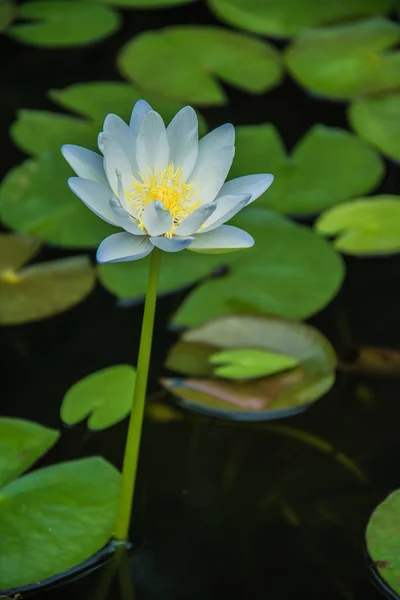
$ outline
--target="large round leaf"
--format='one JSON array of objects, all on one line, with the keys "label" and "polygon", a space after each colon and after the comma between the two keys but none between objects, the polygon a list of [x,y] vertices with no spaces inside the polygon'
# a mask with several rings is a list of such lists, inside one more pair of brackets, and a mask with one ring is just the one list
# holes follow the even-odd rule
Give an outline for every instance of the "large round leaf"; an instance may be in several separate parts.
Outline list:
[{"label": "large round leaf", "polygon": [[[59,431],[44,427],[36,423],[18,419],[4,417],[0,419],[0,489],[23,473],[28,469],[55,444],[59,436]],[[3,584],[0,577],[0,585]]]},{"label": "large round leaf", "polygon": [[0,324],[16,324],[51,317],[74,306],[89,294],[95,284],[95,274],[88,257],[82,256],[41,263],[24,268],[16,273],[6,271],[0,274]]},{"label": "large round leaf", "polygon": [[368,524],[366,532],[366,538],[368,550],[378,572],[383,579],[396,593],[400,595],[400,523],[399,519],[400,509],[400,490],[396,490],[387,497],[374,511]]},{"label": "large round leaf", "polygon": [[97,41],[109,36],[117,30],[121,22],[118,14],[111,9],[104,6],[96,6],[89,2],[78,2],[58,0],[41,0],[23,3],[19,6],[17,12],[17,18],[27,22],[16,24],[9,28],[9,34],[18,40],[31,45],[50,47],[58,47],[79,45]]},{"label": "large round leaf", "polygon": [[286,37],[301,33],[304,29],[356,17],[367,16],[375,14],[385,14],[390,10],[393,4],[392,0],[349,0],[345,2],[341,0],[325,0],[321,1],[311,0],[209,0],[210,7],[217,16],[235,26],[269,36]]},{"label": "large round leaf", "polygon": [[[305,324],[276,318],[245,315],[234,315],[212,321],[199,328],[185,332],[181,340],[170,350],[166,366],[170,369],[197,377],[188,379],[163,379],[164,386],[173,392],[184,406],[225,418],[248,420],[263,420],[288,416],[302,411],[311,403],[327,392],[333,383],[336,360],[334,352],[327,340],[315,329]],[[262,350],[292,358],[293,362],[270,376],[244,381],[228,381],[209,377],[214,373],[215,352],[222,349],[230,351],[234,349]]]},{"label": "large round leaf", "polygon": [[11,136],[15,144],[26,153],[34,155],[49,151],[59,152],[62,145],[67,142],[93,148],[99,131],[99,126],[74,117],[40,110],[22,110],[18,112],[17,119],[11,127]]},{"label": "large round leaf", "polygon": [[[167,293],[190,285],[213,273],[220,266],[229,263],[236,258],[231,255],[222,257],[218,255],[197,254],[190,252],[181,252],[179,253],[163,253],[158,288],[159,293]],[[150,258],[147,257],[136,262],[132,262],[97,265],[98,273],[100,281],[109,291],[122,298],[127,298],[131,299],[145,297],[149,270]]]},{"label": "large round leaf", "polygon": [[361,255],[376,255],[400,252],[400,197],[387,195],[370,198],[362,198],[345,203],[326,212],[317,220],[315,227],[319,233],[329,236],[334,236],[334,246],[339,250],[348,254]]},{"label": "large round leaf", "polygon": [[263,204],[267,207],[283,213],[300,214],[314,214],[328,207],[353,197],[368,193],[378,185],[384,175],[384,164],[378,154],[361,139],[345,130],[318,125],[313,126],[298,143],[289,157],[278,132],[272,124],[237,127],[236,153],[229,177],[237,177],[253,173],[272,172],[276,180],[261,199],[257,200],[257,205]]},{"label": "large round leaf", "polygon": [[55,154],[49,153],[23,163],[9,172],[0,187],[0,217],[7,226],[20,232],[36,235],[45,241],[64,247],[88,248],[95,247],[108,235],[117,231],[114,227],[106,223],[92,213],[68,188],[67,180],[73,173],[59,151]]},{"label": "large round leaf", "polygon": [[0,31],[4,30],[9,24],[13,20],[15,13],[15,8],[13,0],[3,0],[0,4]]},{"label": "large round leaf", "polygon": [[145,90],[152,91],[177,100],[202,105],[222,104],[226,102],[226,95],[218,81],[221,80],[250,93],[262,93],[278,84],[282,76],[282,69],[277,51],[265,42],[238,33],[215,27],[200,27],[188,25],[168,28],[156,31],[148,31],[137,36],[125,45],[118,57],[118,66],[124,76],[136,82]]},{"label": "large round leaf", "polygon": [[400,160],[400,93],[387,96],[367,99],[360,99],[351,104],[349,110],[349,120],[351,125],[360,136],[377,147],[383,153],[396,160]]},{"label": "large round leaf", "polygon": [[[143,91],[129,83],[110,81],[95,81],[84,83],[77,83],[60,90],[51,90],[49,94],[50,98],[61,106],[101,124],[108,113],[116,114],[128,123],[134,104],[144,96]],[[182,106],[182,104],[155,94],[145,92],[146,99],[155,110],[161,114],[165,121],[169,123]],[[202,115],[198,114],[200,132],[204,133],[208,128]]]},{"label": "large round leaf", "polygon": [[313,92],[326,96],[344,99],[392,90],[400,85],[400,52],[390,51],[391,47],[400,41],[400,26],[394,22],[378,17],[353,23],[339,26],[310,30],[296,38],[286,52],[286,63],[293,77],[302,85]]},{"label": "large round leaf", "polygon": [[112,426],[127,417],[131,410],[136,373],[132,366],[126,365],[116,365],[91,374],[74,384],[68,391],[63,400],[61,408],[61,418],[67,425],[73,425],[88,418],[88,428],[94,430],[101,430]]},{"label": "large round leaf", "polygon": [[[220,278],[211,279],[191,292],[175,316],[174,321],[180,325],[193,326],[203,323],[212,318],[234,312],[259,312],[302,319],[307,317],[324,307],[333,297],[340,287],[343,276],[343,262],[327,243],[307,228],[293,223],[275,214],[255,209],[249,209],[236,219],[236,224],[249,231],[256,241],[253,248],[240,251],[231,255],[228,272]],[[221,265],[226,259],[222,255]]]},{"label": "large round leaf", "polygon": [[3,591],[36,583],[66,571],[84,561],[104,546],[111,537],[119,492],[120,476],[116,469],[102,458],[96,457],[60,464],[37,470],[3,487],[1,491],[0,516],[0,584]]},{"label": "large round leaf", "polygon": [[41,245],[39,241],[35,238],[22,235],[8,234],[0,234],[0,278],[4,272],[9,273],[17,270],[36,255]]}]

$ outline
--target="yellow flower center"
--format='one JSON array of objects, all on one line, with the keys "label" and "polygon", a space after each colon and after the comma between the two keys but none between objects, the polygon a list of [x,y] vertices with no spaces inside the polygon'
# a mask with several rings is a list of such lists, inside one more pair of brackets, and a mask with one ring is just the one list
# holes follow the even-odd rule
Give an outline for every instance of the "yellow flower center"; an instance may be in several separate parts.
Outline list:
[{"label": "yellow flower center", "polygon": [[125,198],[130,207],[133,211],[135,216],[139,221],[139,225],[143,230],[142,216],[144,208],[151,202],[157,200],[162,202],[164,206],[170,213],[173,219],[174,223],[170,231],[165,234],[167,237],[171,237],[177,226],[191,214],[195,210],[200,206],[200,201],[196,199],[196,194],[194,190],[193,183],[187,183],[183,176],[181,168],[176,169],[171,162],[165,170],[161,170],[155,169],[146,173],[139,173],[132,183],[133,191],[125,192]]}]

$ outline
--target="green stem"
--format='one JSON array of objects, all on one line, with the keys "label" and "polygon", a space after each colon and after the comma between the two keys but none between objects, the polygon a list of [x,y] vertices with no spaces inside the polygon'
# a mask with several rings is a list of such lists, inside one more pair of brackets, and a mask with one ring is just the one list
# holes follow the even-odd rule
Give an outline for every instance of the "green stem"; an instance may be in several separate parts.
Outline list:
[{"label": "green stem", "polygon": [[117,512],[114,537],[117,541],[126,541],[128,537],[134,495],[144,411],[152,341],[157,292],[157,288],[161,251],[155,247],[151,256],[142,327],[137,368],[136,380],[124,456],[119,502]]}]

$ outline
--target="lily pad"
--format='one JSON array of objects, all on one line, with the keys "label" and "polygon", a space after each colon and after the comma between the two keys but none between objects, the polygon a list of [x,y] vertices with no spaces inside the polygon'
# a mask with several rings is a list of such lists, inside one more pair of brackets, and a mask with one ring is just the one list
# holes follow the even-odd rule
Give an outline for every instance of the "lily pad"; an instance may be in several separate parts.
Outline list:
[{"label": "lily pad", "polygon": [[88,427],[92,430],[101,430],[112,426],[127,417],[131,410],[136,373],[134,368],[128,365],[116,365],[93,373],[74,384],[68,391],[63,400],[61,408],[61,420],[68,425],[73,425],[88,418]]},{"label": "lily pad", "polygon": [[[108,113],[116,114],[128,123],[134,105],[137,101],[143,98],[144,92],[132,84],[112,81],[96,81],[84,83],[77,83],[60,90],[50,90],[48,94],[51,99],[62,107],[101,124]],[[155,110],[161,114],[165,121],[169,123],[182,106],[182,104],[155,94],[145,92],[146,99]],[[207,125],[201,114],[197,113],[199,121],[199,130],[202,135],[207,131]],[[96,135],[94,141],[98,140]],[[74,140],[73,143],[80,143]],[[66,138],[64,137],[63,144]]]},{"label": "lily pad", "polygon": [[[59,431],[44,427],[36,423],[24,420],[2,417],[0,420],[0,489],[18,477],[27,470],[56,443],[59,437]],[[3,583],[0,578],[1,585]]]},{"label": "lily pad", "polygon": [[23,268],[17,272],[11,268],[0,271],[0,324],[18,324],[50,317],[60,313],[72,307],[84,299],[91,291],[95,282],[95,274],[88,257],[82,256],[72,258],[62,259],[50,262],[45,262]]},{"label": "lily pad", "polygon": [[263,205],[279,212],[298,215],[305,214],[314,214],[326,208],[344,201],[370,192],[378,185],[384,174],[384,164],[378,153],[358,137],[342,129],[316,125],[309,130],[288,156],[278,131],[271,123],[253,126],[241,126],[236,129],[236,154],[229,177],[236,177],[254,173],[269,172],[274,174],[275,180],[268,192],[257,201],[257,206]]},{"label": "lily pad", "polygon": [[95,144],[99,130],[99,126],[71,116],[38,110],[22,110],[18,112],[17,119],[11,127],[11,136],[14,142],[20,149],[29,154],[34,155],[49,151],[60,152],[61,145],[72,140],[73,144],[81,145],[95,149]]},{"label": "lily pad", "polygon": [[64,572],[76,566],[91,556],[105,545],[111,536],[114,523],[119,492],[120,477],[118,471],[100,456],[59,464],[37,470],[10,483],[1,489],[0,520],[0,582],[4,591],[37,583]]},{"label": "lily pad", "polygon": [[[175,395],[183,406],[218,417],[245,420],[266,420],[285,417],[301,412],[330,389],[333,383],[336,360],[335,354],[328,341],[315,329],[302,323],[277,318],[248,315],[233,315],[212,321],[198,328],[185,332],[179,342],[171,348],[166,365],[169,369],[197,377],[185,379],[173,378],[163,380],[163,385]],[[243,348],[282,354],[293,359],[292,368],[260,379],[230,382],[212,378],[213,365],[210,359],[216,352]]]},{"label": "lily pad", "polygon": [[305,29],[317,26],[359,17],[388,13],[393,6],[392,0],[350,0],[346,2],[339,0],[325,0],[321,2],[313,0],[208,0],[211,9],[218,17],[234,26],[269,36],[284,37],[292,36],[300,33]]},{"label": "lily pad", "polygon": [[233,350],[227,350],[213,354],[209,358],[209,362],[213,365],[217,365],[214,369],[214,375],[227,379],[238,380],[243,380],[259,378],[293,368],[298,365],[298,360],[295,358],[286,354],[258,349],[245,348],[245,349],[238,348]]},{"label": "lily pad", "polygon": [[345,203],[326,212],[318,219],[315,225],[317,231],[322,234],[335,237],[333,243],[336,248],[344,253],[356,255],[385,255],[400,252],[400,196],[383,195],[372,198],[362,198]]},{"label": "lily pad", "polygon": [[12,21],[15,15],[15,8],[14,4],[12,0],[2,0],[0,7],[0,31],[4,30]]},{"label": "lily pad", "polygon": [[0,274],[8,271],[15,271],[25,264],[35,256],[39,250],[41,245],[40,241],[32,237],[21,235],[9,234],[0,234]]},{"label": "lily pad", "polygon": [[194,2],[196,0],[90,0],[93,2],[104,4],[114,5],[118,6],[122,8],[134,8],[153,9],[162,8],[170,6],[176,6],[180,5],[187,4]]},{"label": "lily pad", "polygon": [[2,182],[0,189],[0,217],[5,225],[19,232],[35,235],[44,241],[63,247],[88,248],[94,248],[108,235],[115,232],[116,228],[104,222],[87,209],[84,205],[69,189],[67,185],[67,178],[72,175],[72,170],[63,158],[60,152],[44,154],[34,159],[28,160],[10,171]]},{"label": "lily pad", "polygon": [[400,490],[396,490],[387,497],[375,510],[372,515],[367,527],[366,534],[367,547],[370,555],[380,576],[392,589],[395,593],[400,594],[400,528],[399,524],[400,504]]},{"label": "lily pad", "polygon": [[250,208],[235,219],[234,223],[249,232],[255,239],[255,247],[231,254],[228,263],[226,255],[220,256],[220,264],[228,266],[227,272],[220,277],[208,280],[188,295],[174,318],[174,322],[180,325],[192,327],[204,323],[210,319],[235,312],[245,312],[264,313],[300,319],[307,318],[324,307],[335,295],[340,287],[344,273],[343,262],[327,243],[306,227],[298,225],[274,213]]},{"label": "lily pad", "polygon": [[359,99],[351,104],[348,113],[350,123],[352,127],[361,137],[374,145],[384,154],[397,161],[400,160],[400,94],[394,94],[382,97],[366,99]]},{"label": "lily pad", "polygon": [[[219,80],[250,93],[262,93],[278,85],[282,78],[282,68],[278,52],[267,43],[242,34],[216,27],[186,25],[141,33],[123,47],[118,57],[118,67],[124,77],[134,81],[144,89],[184,102],[188,102],[198,105],[215,105],[227,103],[227,98]],[[159,63],[162,55],[162,65]]]},{"label": "lily pad", "polygon": [[96,42],[109,36],[117,30],[121,23],[120,15],[108,7],[95,5],[89,2],[78,2],[58,0],[38,0],[24,3],[18,6],[16,17],[27,22],[14,24],[7,32],[16,39],[30,45],[49,47],[65,47],[85,44]]},{"label": "lily pad", "polygon": [[310,30],[297,37],[285,53],[286,63],[295,80],[314,93],[334,98],[345,99],[385,92],[393,90],[400,85],[400,52],[390,49],[400,41],[400,25],[386,19],[377,17],[343,25]]}]

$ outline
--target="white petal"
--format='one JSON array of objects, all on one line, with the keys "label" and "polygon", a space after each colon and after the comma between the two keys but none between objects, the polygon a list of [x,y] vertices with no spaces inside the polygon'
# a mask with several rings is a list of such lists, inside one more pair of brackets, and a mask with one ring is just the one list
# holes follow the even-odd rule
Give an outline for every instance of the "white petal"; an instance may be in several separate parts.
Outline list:
[{"label": "white petal", "polygon": [[123,207],[120,202],[116,197],[112,197],[110,201],[110,206],[114,213],[117,224],[128,232],[135,235],[145,235],[145,232],[141,230],[136,221],[133,217],[131,217]]},{"label": "white petal", "polygon": [[137,260],[146,256],[152,251],[153,247],[146,236],[136,236],[125,232],[114,234],[108,237],[102,242],[98,248],[96,258],[99,263],[116,262],[123,262],[133,260]]},{"label": "white petal", "polygon": [[110,206],[110,199],[112,192],[104,187],[93,181],[76,177],[72,177],[67,181],[70,188],[84,203],[88,208],[98,216],[107,222],[113,225],[118,225],[117,219]]},{"label": "white petal", "polygon": [[132,188],[133,176],[131,166],[129,161],[120,144],[109,135],[104,133],[102,137],[104,158],[104,166],[108,181],[115,195],[118,197],[118,180],[117,173],[121,174],[123,186],[128,190]]},{"label": "white petal", "polygon": [[226,195],[218,198],[214,201],[216,205],[216,210],[204,224],[205,226],[202,232],[206,232],[215,229],[230,219],[236,214],[245,206],[247,205],[251,198],[250,194],[247,195],[243,194],[238,196],[232,195]]},{"label": "white petal", "polygon": [[107,188],[109,187],[108,181],[106,177],[103,165],[103,157],[96,153],[80,146],[67,144],[62,146],[61,151],[64,157],[78,176],[82,178],[94,181]]},{"label": "white petal", "polygon": [[134,135],[137,136],[141,123],[144,118],[147,114],[149,112],[153,110],[151,106],[144,100],[142,99],[136,102],[131,114],[130,123],[129,125]]},{"label": "white petal", "polygon": [[222,196],[228,194],[238,195],[239,194],[250,194],[251,196],[249,203],[251,203],[267,190],[272,183],[274,179],[273,175],[269,174],[257,174],[253,175],[250,175],[237,178],[229,181],[224,184],[221,189],[218,196]]},{"label": "white petal", "polygon": [[144,225],[149,235],[154,236],[162,235],[171,229],[173,225],[173,219],[169,211],[165,209],[163,203],[159,201],[151,201],[144,209],[142,219]]},{"label": "white petal", "polygon": [[195,110],[191,106],[186,106],[178,112],[167,127],[167,135],[169,144],[170,154],[169,160],[173,163],[175,167],[181,167],[183,176],[186,180],[192,171],[196,161],[198,149],[198,122]]},{"label": "white petal", "polygon": [[176,235],[180,235],[187,236],[197,232],[206,220],[213,214],[217,207],[216,203],[212,202],[212,203],[203,204],[196,210],[191,214],[176,228],[175,233]]},{"label": "white petal", "polygon": [[168,166],[169,158],[169,147],[164,123],[161,117],[158,113],[151,111],[144,118],[140,126],[136,142],[136,155],[139,171],[144,173],[154,169],[163,170]]},{"label": "white petal", "polygon": [[177,252],[183,250],[188,247],[192,242],[194,237],[179,238],[155,237],[151,237],[150,240],[153,245],[159,248],[164,251],[169,252]]},{"label": "white petal", "polygon": [[221,251],[232,250],[240,248],[247,248],[254,245],[254,241],[251,235],[243,230],[236,227],[226,225],[223,225],[209,232],[197,234],[189,249],[198,252],[211,253]]},{"label": "white petal", "polygon": [[194,181],[195,189],[199,191],[199,198],[202,203],[209,202],[214,200],[225,180],[231,166],[234,155],[234,127],[230,124],[226,124],[209,133],[199,141],[198,154],[195,166],[190,176],[190,181]]},{"label": "white petal", "polygon": [[128,159],[133,173],[137,173],[136,152],[136,138],[130,127],[119,117],[113,114],[108,114],[104,122],[103,129],[104,133],[110,135],[121,147],[124,153]]}]

